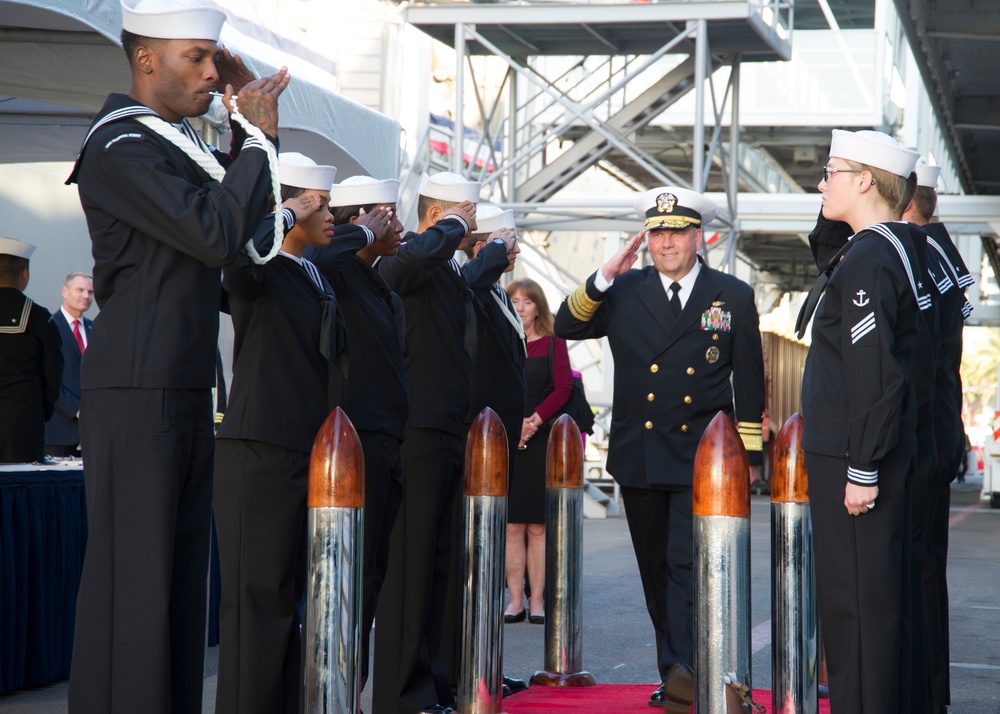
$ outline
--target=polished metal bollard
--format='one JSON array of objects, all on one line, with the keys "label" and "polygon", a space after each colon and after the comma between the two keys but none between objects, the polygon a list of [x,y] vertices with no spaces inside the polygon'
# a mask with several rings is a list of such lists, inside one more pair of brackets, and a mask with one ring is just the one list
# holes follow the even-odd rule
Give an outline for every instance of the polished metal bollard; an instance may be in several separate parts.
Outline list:
[{"label": "polished metal bollard", "polygon": [[463,514],[464,535],[462,566],[464,588],[462,601],[457,701],[460,714],[497,714],[501,712],[502,692],[503,612],[508,479],[507,437],[502,423],[493,410],[486,408],[474,420],[468,435],[465,459]]},{"label": "polished metal bollard", "polygon": [[720,411],[705,430],[696,453],[693,478],[694,561],[695,711],[699,714],[725,714],[727,710],[727,674],[748,685],[751,679],[750,608],[750,532],[749,467],[744,446],[730,418]]},{"label": "polished metal bollard", "polygon": [[785,423],[774,442],[771,493],[772,601],[772,711],[776,714],[815,714],[818,710],[818,683],[819,657],[817,631],[817,609],[810,509],[808,498],[808,480],[801,443],[803,424],[801,415],[793,414]]},{"label": "polished metal bollard", "polygon": [[547,449],[546,493],[545,630],[545,670],[536,672],[531,678],[531,683],[549,686],[593,686],[597,682],[592,674],[582,670],[582,595],[581,578],[583,558],[583,449],[580,431],[573,419],[564,413],[556,422],[550,434]]},{"label": "polished metal bollard", "polygon": [[364,462],[362,448],[356,431],[344,412],[337,406],[318,431],[312,451],[309,472],[308,512],[309,564],[304,625],[305,653],[303,664],[303,701],[305,714],[357,714],[360,710],[360,635],[362,592],[364,479]]}]

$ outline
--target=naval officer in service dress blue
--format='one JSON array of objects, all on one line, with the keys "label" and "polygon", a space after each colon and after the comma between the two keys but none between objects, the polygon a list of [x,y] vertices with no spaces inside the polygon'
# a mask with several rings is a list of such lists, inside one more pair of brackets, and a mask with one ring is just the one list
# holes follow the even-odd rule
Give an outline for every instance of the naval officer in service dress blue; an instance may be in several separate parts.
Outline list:
[{"label": "naval officer in service dress blue", "polygon": [[[649,613],[655,632],[661,686],[651,696],[650,705],[672,705],[684,712],[692,693],[693,632],[693,552],[692,485],[694,457],[703,431],[720,410],[735,417],[750,459],[752,480],[757,477],[761,460],[764,389],[763,362],[757,310],[750,285],[709,267],[698,253],[703,244],[703,227],[714,219],[718,208],[701,194],[678,187],[659,187],[641,194],[634,208],[645,224],[626,246],[564,301],[555,319],[555,334],[567,339],[608,338],[615,364],[613,409],[607,469],[620,485]],[[644,240],[653,265],[632,269]]]}]

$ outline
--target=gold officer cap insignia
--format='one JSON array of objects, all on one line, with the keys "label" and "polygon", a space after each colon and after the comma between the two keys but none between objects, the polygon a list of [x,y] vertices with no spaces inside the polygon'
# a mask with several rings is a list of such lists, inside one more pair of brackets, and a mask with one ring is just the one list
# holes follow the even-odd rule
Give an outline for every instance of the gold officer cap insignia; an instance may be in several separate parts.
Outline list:
[{"label": "gold officer cap insignia", "polygon": [[658,213],[672,213],[677,203],[677,197],[671,193],[662,193],[657,196],[656,201],[656,205]]}]

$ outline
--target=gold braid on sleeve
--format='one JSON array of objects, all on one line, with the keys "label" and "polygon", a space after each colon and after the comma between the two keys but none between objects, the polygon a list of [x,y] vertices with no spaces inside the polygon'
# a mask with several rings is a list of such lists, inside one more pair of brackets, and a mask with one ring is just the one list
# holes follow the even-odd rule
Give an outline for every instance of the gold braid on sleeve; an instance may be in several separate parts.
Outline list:
[{"label": "gold braid on sleeve", "polygon": [[588,295],[586,288],[586,283],[579,286],[575,291],[568,296],[567,303],[571,315],[577,320],[583,322],[589,322],[593,317],[602,302],[594,300]]},{"label": "gold braid on sleeve", "polygon": [[747,451],[755,451],[759,452],[763,450],[762,433],[762,423],[741,422],[741,421],[737,423],[737,430],[742,440]]}]

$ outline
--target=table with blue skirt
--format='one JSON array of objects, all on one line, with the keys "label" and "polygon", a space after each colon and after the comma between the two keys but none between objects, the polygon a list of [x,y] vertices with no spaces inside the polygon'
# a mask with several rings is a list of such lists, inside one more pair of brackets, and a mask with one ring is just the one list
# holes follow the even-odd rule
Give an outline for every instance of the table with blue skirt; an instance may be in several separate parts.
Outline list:
[{"label": "table with blue skirt", "polygon": [[[49,464],[0,464],[0,693],[46,684],[69,677],[75,617],[75,603],[81,575],[87,534],[87,522],[82,461],[68,460]],[[218,553],[213,527],[213,543],[209,614],[208,645],[217,644],[219,594]]]}]

